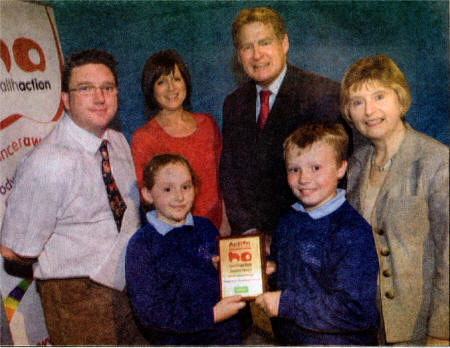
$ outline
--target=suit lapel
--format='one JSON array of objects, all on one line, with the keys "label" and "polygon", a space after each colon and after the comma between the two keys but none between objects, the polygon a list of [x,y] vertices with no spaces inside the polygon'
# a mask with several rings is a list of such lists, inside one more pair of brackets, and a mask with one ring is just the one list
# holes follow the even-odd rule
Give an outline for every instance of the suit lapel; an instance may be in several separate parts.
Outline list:
[{"label": "suit lapel", "polygon": [[[413,156],[415,156],[415,152],[412,148],[413,144],[412,139],[412,131],[409,125],[407,125],[407,130],[405,136],[396,153],[392,158],[392,164],[388,172],[380,189],[375,205],[377,207],[376,211],[377,215],[381,216],[383,211],[388,208],[390,197],[401,197],[406,193],[401,191],[405,188],[404,182],[408,180],[409,173],[406,172],[410,167],[413,160]],[[374,220],[376,220],[376,216],[374,216]]]},{"label": "suit lapel", "polygon": [[245,89],[245,94],[241,94],[240,105],[240,122],[246,131],[245,133],[248,135],[248,139],[255,139],[257,135],[256,122],[256,87],[254,83],[250,81]]},{"label": "suit lapel", "polygon": [[288,63],[286,74],[282,82],[274,103],[270,112],[264,128],[263,133],[273,129],[277,130],[277,125],[286,122],[282,119],[288,115],[289,115],[288,109],[290,104],[290,98],[292,98],[292,90],[288,87],[291,85],[290,81],[292,78],[292,73],[290,65]]},{"label": "suit lapel", "polygon": [[370,172],[370,158],[373,152],[373,146],[368,144],[360,150],[354,153],[354,157],[352,160],[352,173],[348,173],[352,176],[351,177],[348,184],[353,186],[349,188],[349,192],[351,195],[351,200],[354,205],[354,208],[361,212],[362,210],[362,206],[363,192],[365,192],[366,186],[368,181],[368,177]]}]

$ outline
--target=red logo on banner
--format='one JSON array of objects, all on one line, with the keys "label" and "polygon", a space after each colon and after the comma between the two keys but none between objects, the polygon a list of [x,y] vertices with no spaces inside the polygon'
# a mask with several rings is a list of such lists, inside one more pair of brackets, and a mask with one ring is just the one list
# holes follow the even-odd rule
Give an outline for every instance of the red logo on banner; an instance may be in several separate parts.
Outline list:
[{"label": "red logo on banner", "polygon": [[7,45],[2,41],[4,40],[0,40],[0,57],[3,61],[5,65],[7,72],[9,72],[11,68],[11,59]]},{"label": "red logo on banner", "polygon": [[[37,70],[45,71],[45,64],[46,66],[45,56],[43,51],[39,44],[32,40],[27,38],[18,38],[14,41],[13,48],[13,53],[16,64],[20,67],[20,69],[26,72],[33,72]],[[1,58],[5,65],[7,71],[9,72],[11,68],[11,59],[9,51],[7,45],[0,39],[1,54]],[[31,60],[29,56],[29,51],[33,49],[37,51],[40,59],[39,64],[35,64]]]},{"label": "red logo on banner", "polygon": [[[7,72],[10,73],[14,63],[23,72],[27,73],[40,72],[45,72],[47,67],[47,62],[44,51],[41,46],[36,41],[26,37],[16,37],[9,49],[5,41],[0,39],[0,57]],[[2,79],[0,83],[1,93],[41,93],[53,89],[49,80],[42,80],[33,76],[33,77],[19,80],[9,77]],[[49,120],[38,120],[35,116],[27,115],[29,106],[27,104],[31,105],[33,101],[26,96],[26,103],[21,105],[15,110],[11,110],[16,107],[11,107],[7,112],[7,116],[0,121],[0,130],[4,129],[23,117],[34,119],[39,122],[57,121],[62,114],[63,108],[62,100],[58,100],[58,107],[53,117]],[[59,70],[61,74],[63,61],[60,50],[56,30],[48,11],[47,7],[45,7],[54,41],[56,44],[56,50],[59,62]],[[37,94],[34,98],[38,98]],[[23,111],[17,110],[22,109]]]}]

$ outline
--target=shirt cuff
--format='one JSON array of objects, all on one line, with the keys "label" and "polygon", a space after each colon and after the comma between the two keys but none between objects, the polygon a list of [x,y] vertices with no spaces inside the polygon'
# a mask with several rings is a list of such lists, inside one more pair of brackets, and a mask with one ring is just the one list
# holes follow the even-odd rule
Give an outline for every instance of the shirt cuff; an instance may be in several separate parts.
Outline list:
[{"label": "shirt cuff", "polygon": [[257,228],[251,228],[242,233],[242,235],[250,235],[256,231],[257,231]]}]

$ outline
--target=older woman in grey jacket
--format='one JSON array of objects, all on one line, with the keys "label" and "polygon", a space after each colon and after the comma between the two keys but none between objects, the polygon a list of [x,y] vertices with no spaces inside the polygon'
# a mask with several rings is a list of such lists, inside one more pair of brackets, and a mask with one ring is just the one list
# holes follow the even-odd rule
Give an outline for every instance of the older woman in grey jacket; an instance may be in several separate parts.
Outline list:
[{"label": "older woman in grey jacket", "polygon": [[449,335],[449,156],[448,147],[429,137],[412,129],[404,118],[411,101],[410,92],[405,77],[393,61],[388,56],[379,55],[361,59],[352,64],[346,72],[341,83],[341,108],[344,116],[369,142],[356,148],[349,163],[347,195],[348,200],[365,218],[372,226],[379,259],[378,293],[377,303],[381,319],[379,337],[379,344],[448,345]]}]

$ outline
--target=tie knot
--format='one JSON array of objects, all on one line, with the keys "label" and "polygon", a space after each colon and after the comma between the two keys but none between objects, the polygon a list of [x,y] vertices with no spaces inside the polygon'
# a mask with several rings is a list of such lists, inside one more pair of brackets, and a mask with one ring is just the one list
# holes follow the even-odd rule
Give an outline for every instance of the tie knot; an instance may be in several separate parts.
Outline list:
[{"label": "tie knot", "polygon": [[266,103],[267,103],[268,100],[271,93],[271,91],[269,90],[261,90],[260,93],[261,104]]}]

